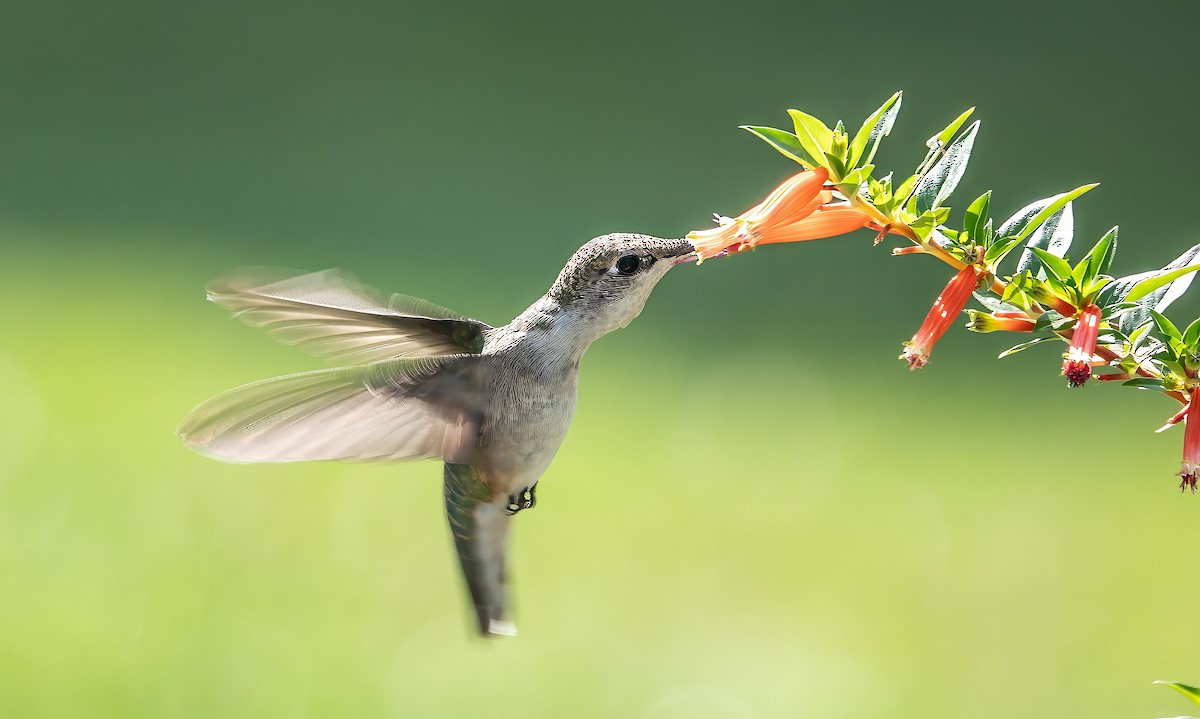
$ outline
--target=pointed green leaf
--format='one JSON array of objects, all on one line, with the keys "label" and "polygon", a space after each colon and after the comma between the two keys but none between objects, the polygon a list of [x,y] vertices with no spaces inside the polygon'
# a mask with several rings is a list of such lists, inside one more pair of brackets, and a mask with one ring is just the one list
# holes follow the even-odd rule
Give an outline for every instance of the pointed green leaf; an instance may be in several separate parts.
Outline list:
[{"label": "pointed green leaf", "polygon": [[1107,274],[1115,257],[1117,247],[1118,227],[1114,226],[1096,243],[1086,256],[1092,259],[1094,271],[1092,276]]},{"label": "pointed green leaf", "polygon": [[1145,337],[1152,323],[1151,322],[1147,322],[1134,329],[1129,335],[1130,343],[1135,346],[1139,344],[1143,337]]},{"label": "pointed green leaf", "polygon": [[[1187,290],[1196,274],[1187,274],[1172,281],[1168,286],[1160,288],[1137,301],[1138,308],[1121,316],[1121,330],[1128,332],[1150,320],[1148,309],[1154,309],[1160,312],[1164,311]],[[1187,250],[1160,270],[1139,273],[1116,279],[1097,297],[1097,303],[1106,306],[1123,303],[1127,294],[1137,284],[1146,279],[1154,277],[1164,272],[1184,267],[1190,264],[1200,256],[1200,243]]]},{"label": "pointed green leaf", "polygon": [[1064,282],[1053,276],[1048,275],[1047,277],[1041,279],[1041,281],[1054,297],[1065,299],[1071,298],[1073,293],[1068,290],[1067,286]]},{"label": "pointed green leaf", "polygon": [[910,196],[915,185],[918,179],[917,175],[911,175],[902,181],[893,192],[893,197],[898,205],[906,202]]},{"label": "pointed green leaf", "polygon": [[873,114],[865,120],[862,126],[851,142],[850,149],[850,161],[852,166],[858,165],[861,159],[863,165],[871,163],[881,141],[890,133],[902,103],[902,92],[896,92]]},{"label": "pointed green leaf", "polygon": [[842,177],[847,173],[848,169],[844,160],[839,155],[828,152],[825,155],[825,161],[824,166],[830,170],[830,179],[835,182],[839,182]]},{"label": "pointed green leaf", "polygon": [[740,128],[748,131],[766,142],[779,152],[787,157],[809,169],[815,169],[816,165],[800,143],[796,135],[785,131],[769,127],[753,126],[745,125]]},{"label": "pointed green leaf", "polygon": [[1159,312],[1151,309],[1149,313],[1160,333],[1166,338],[1181,341],[1182,335],[1175,325],[1167,318]]},{"label": "pointed green leaf", "polygon": [[976,121],[951,144],[940,159],[920,178],[913,195],[912,209],[917,215],[940,207],[956,187],[965,172],[980,123]]},{"label": "pointed green leaf", "polygon": [[1088,301],[1094,302],[1094,296],[1114,280],[1111,276],[1104,275],[1087,281],[1080,290]]},{"label": "pointed green leaf", "polygon": [[1013,249],[1020,243],[1020,239],[1016,237],[1009,237],[998,241],[990,245],[985,253],[984,261],[987,266],[992,267],[996,265]]},{"label": "pointed green leaf", "polygon": [[1082,288],[1088,277],[1090,265],[1090,259],[1086,258],[1076,264],[1071,271],[1071,278],[1074,286]]},{"label": "pointed green leaf", "polygon": [[1195,264],[1151,277],[1136,283],[1125,297],[1125,301],[1136,301],[1160,288],[1170,284],[1173,280],[1200,270],[1200,264]]},{"label": "pointed green leaf", "polygon": [[972,293],[974,298],[991,313],[1002,312],[1021,312],[1023,308],[1010,304],[1006,303],[999,299],[983,292],[977,291]]},{"label": "pointed green leaf", "polygon": [[989,239],[985,230],[985,225],[989,215],[991,191],[989,190],[972,202],[965,212],[963,227],[977,243],[986,243]]},{"label": "pointed green leaf", "polygon": [[[1026,251],[1021,253],[1021,257],[1015,265],[1020,270],[1032,270],[1042,274],[1042,264],[1029,248],[1036,247],[1058,257],[1065,257],[1075,234],[1075,216],[1074,205],[1068,202],[1055,212],[1042,220],[1030,235],[1025,245]],[[1046,203],[1043,209],[1035,211],[1028,219],[1032,222],[1055,200],[1051,198],[1041,201]],[[1016,228],[1016,234],[1020,235],[1020,228]]]},{"label": "pointed green leaf", "polygon": [[1034,253],[1046,269],[1049,274],[1064,284],[1068,284],[1071,279],[1072,269],[1067,261],[1042,249],[1030,246],[1029,250]]},{"label": "pointed green leaf", "polygon": [[859,194],[863,184],[867,182],[871,173],[874,169],[874,165],[866,165],[849,172],[837,185],[839,190],[848,197]]},{"label": "pointed green leaf", "polygon": [[[1011,221],[1015,226],[1006,234],[1016,234],[1023,239],[1027,237],[1051,216],[1063,209],[1066,205],[1097,186],[1096,182],[1032,204],[1021,211],[1002,226],[1000,232],[1004,233],[1004,231]],[[1023,218],[1023,213],[1040,207],[1027,219]]]},{"label": "pointed green leaf", "polygon": [[997,356],[999,360],[1022,351],[1040,343],[1054,339],[1053,337],[1039,337],[1014,346],[1006,350]]},{"label": "pointed green leaf", "polygon": [[1095,280],[1103,271],[1102,266],[1106,269],[1111,263],[1115,247],[1116,232],[1115,228],[1107,233],[1094,245],[1077,265],[1073,271],[1073,277],[1077,286],[1086,294],[1097,291],[1111,280],[1105,280],[1097,284]]},{"label": "pointed green leaf", "polygon": [[946,146],[949,141],[975,110],[974,106],[966,110],[939,133],[928,140],[926,146],[931,150],[936,150]]},{"label": "pointed green leaf", "polygon": [[[1030,270],[1043,274],[1040,263],[1035,254],[1027,249],[1033,247],[1043,249],[1058,257],[1064,257],[1072,242],[1074,228],[1072,203],[1068,203],[1044,219],[1031,233],[1017,265],[1018,271]],[[1053,203],[1053,198],[1047,198],[1024,208],[1001,226],[997,236],[1020,236],[1021,231],[1045,209]]]},{"label": "pointed green leaf", "polygon": [[1122,386],[1134,387],[1138,388],[1162,391],[1166,391],[1167,389],[1164,384],[1163,380],[1156,378],[1143,377],[1133,378],[1122,383]]},{"label": "pointed green leaf", "polygon": [[1157,681],[1153,683],[1164,685],[1172,688],[1179,692],[1196,704],[1200,706],[1200,688],[1180,683],[1161,681]]},{"label": "pointed green leaf", "polygon": [[794,123],[796,136],[800,144],[811,157],[820,164],[825,165],[827,152],[831,149],[833,132],[823,124],[820,120],[798,110],[793,109],[788,111]]},{"label": "pointed green leaf", "polygon": [[[1188,274],[1172,282],[1166,289],[1163,294],[1154,304],[1154,308],[1161,312],[1166,310],[1168,306],[1185,293],[1196,275]],[[1176,269],[1192,263],[1200,254],[1200,243],[1190,248],[1162,269]]]},{"label": "pointed green leaf", "polygon": [[1200,318],[1191,323],[1183,333],[1182,336],[1182,340],[1185,346],[1192,347],[1196,345],[1198,339],[1200,339]]},{"label": "pointed green leaf", "polygon": [[1074,321],[1073,318],[1065,318],[1059,313],[1053,310],[1049,310],[1037,316],[1035,320],[1035,331],[1053,329],[1059,325],[1065,324],[1065,321]]}]

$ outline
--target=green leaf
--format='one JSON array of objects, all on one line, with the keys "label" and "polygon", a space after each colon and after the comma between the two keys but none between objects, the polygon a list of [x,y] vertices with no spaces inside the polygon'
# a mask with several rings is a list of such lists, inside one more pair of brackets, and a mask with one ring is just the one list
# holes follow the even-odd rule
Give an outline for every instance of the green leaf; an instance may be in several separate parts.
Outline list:
[{"label": "green leaf", "polygon": [[1115,257],[1117,246],[1118,227],[1113,226],[1097,243],[1088,253],[1086,257],[1092,260],[1092,277],[1108,273]]},{"label": "green leaf", "polygon": [[1191,323],[1183,333],[1182,336],[1182,340],[1185,346],[1192,347],[1196,345],[1198,339],[1200,339],[1200,318]]},{"label": "green leaf", "polygon": [[824,166],[826,161],[826,152],[831,149],[833,132],[819,120],[798,110],[787,110],[794,123],[796,136],[800,144],[813,160]]},{"label": "green leaf", "polygon": [[1022,351],[1043,342],[1055,339],[1054,337],[1038,337],[1028,341],[1014,346],[1006,350],[997,356],[999,360]]},{"label": "green leaf", "polygon": [[1071,280],[1072,269],[1067,261],[1045,250],[1035,247],[1030,247],[1029,250],[1034,253],[1046,269],[1049,274],[1064,284],[1068,284]]},{"label": "green leaf", "polygon": [[1073,293],[1069,291],[1066,285],[1056,277],[1048,276],[1040,280],[1053,296],[1062,299],[1069,301],[1073,297]]},{"label": "green leaf", "polygon": [[1067,324],[1069,322],[1074,322],[1073,318],[1066,318],[1055,310],[1049,310],[1037,316],[1035,323],[1034,331],[1047,330],[1052,330],[1059,326]]},{"label": "green leaf", "polygon": [[986,243],[989,239],[986,233],[985,226],[989,215],[991,191],[989,190],[972,202],[965,212],[963,227],[977,243]]},{"label": "green leaf", "polygon": [[744,125],[739,128],[748,131],[766,142],[779,152],[787,157],[809,169],[815,169],[816,165],[800,143],[796,135],[782,130],[766,127]]},{"label": "green leaf", "polygon": [[985,253],[984,261],[987,266],[992,267],[996,265],[1013,249],[1021,242],[1020,238],[1014,237],[1010,237],[997,241],[990,245]]},{"label": "green leaf", "polygon": [[972,293],[974,298],[991,313],[1002,312],[1019,312],[1023,310],[1020,307],[1003,302],[1003,301],[983,292],[977,291]]},{"label": "green leaf", "polygon": [[1200,688],[1180,683],[1161,681],[1156,681],[1155,684],[1161,684],[1172,688],[1179,692],[1196,704],[1200,706]]},{"label": "green leaf", "polygon": [[1087,301],[1094,303],[1096,294],[1113,281],[1112,277],[1103,274],[1102,276],[1088,280],[1081,289],[1081,293]]},{"label": "green leaf", "polygon": [[[1154,308],[1161,312],[1166,310],[1168,306],[1185,293],[1194,279],[1194,275],[1189,274],[1172,282],[1160,298],[1154,303]],[[1188,265],[1200,255],[1200,243],[1190,248],[1177,258],[1162,269],[1174,269]]]},{"label": "green leaf", "polygon": [[1143,377],[1133,378],[1122,383],[1122,386],[1134,387],[1162,391],[1168,391],[1162,379],[1155,378]]},{"label": "green leaf", "polygon": [[1086,258],[1079,262],[1072,268],[1071,277],[1073,284],[1077,287],[1082,288],[1088,278],[1090,271],[1090,260]]},{"label": "green leaf", "polygon": [[[1017,265],[1018,271],[1027,269],[1041,273],[1041,264],[1034,253],[1027,248],[1039,248],[1059,257],[1064,257],[1072,242],[1074,227],[1072,203],[1068,202],[1058,210],[1041,221],[1032,231],[1026,244],[1027,250],[1022,253]],[[1020,236],[1022,230],[1028,228],[1033,220],[1054,202],[1052,197],[1023,209],[1019,215],[1023,224],[1018,227],[1011,224],[1012,218],[1002,226],[1000,233]]]},{"label": "green leaf", "polygon": [[1136,301],[1148,295],[1156,290],[1169,284],[1176,279],[1200,270],[1200,263],[1157,275],[1141,281],[1134,285],[1124,299],[1126,301]]},{"label": "green leaf", "polygon": [[1167,318],[1159,312],[1151,309],[1149,313],[1159,331],[1164,337],[1178,341],[1182,341],[1182,335],[1175,325]]},{"label": "green leaf", "polygon": [[903,204],[909,197],[918,179],[917,175],[911,175],[902,181],[893,192],[893,196],[897,205]]},{"label": "green leaf", "polygon": [[974,107],[966,110],[939,133],[928,140],[926,146],[931,150],[935,151],[945,146],[958,130],[970,116],[974,111]]},{"label": "green leaf", "polygon": [[918,236],[923,241],[929,238],[939,224],[940,225],[944,220],[944,216],[939,216],[938,211],[931,211],[923,214],[908,224]]},{"label": "green leaf", "polygon": [[1146,322],[1132,330],[1132,331],[1129,335],[1130,343],[1136,347],[1149,330],[1152,322]]},{"label": "green leaf", "polygon": [[859,194],[863,184],[868,181],[870,174],[874,169],[874,165],[865,165],[848,173],[837,186],[842,193],[848,197]]},{"label": "green leaf", "polygon": [[830,170],[830,179],[835,182],[840,182],[840,178],[847,174],[849,168],[841,157],[828,151],[825,155],[825,166]]},{"label": "green leaf", "polygon": [[957,186],[965,172],[980,123],[976,121],[946,149],[944,154],[920,179],[913,194],[912,211],[918,215],[937,208],[946,200]]},{"label": "green leaf", "polygon": [[[1000,232],[1005,234],[1016,234],[1023,239],[1027,237],[1049,218],[1064,208],[1069,203],[1096,187],[1097,182],[1079,187],[1069,192],[1060,194],[1032,204],[1020,211],[1002,226]],[[1010,222],[1015,224],[1007,233],[1004,232]],[[1026,218],[1024,213],[1033,212]]]},{"label": "green leaf", "polygon": [[871,163],[880,143],[884,137],[890,134],[896,117],[902,104],[902,92],[896,92],[873,114],[865,120],[862,126],[851,142],[850,147],[850,162],[852,166],[858,165],[861,158],[863,165]]},{"label": "green leaf", "polygon": [[[1152,309],[1163,312],[1188,289],[1195,275],[1187,274],[1172,281],[1168,286],[1158,289],[1137,301],[1138,309],[1121,316],[1121,329],[1127,332],[1151,320],[1147,310]],[[1200,254],[1200,243],[1187,250],[1160,270],[1139,273],[1114,280],[1097,298],[1097,303],[1106,306],[1123,302],[1131,289],[1141,281],[1158,275],[1163,272],[1189,266]]]},{"label": "green leaf", "polygon": [[1116,227],[1104,235],[1087,253],[1074,269],[1072,275],[1077,287],[1086,295],[1090,294],[1100,289],[1112,280],[1108,279],[1097,282],[1096,278],[1111,265],[1112,257],[1115,252]]}]

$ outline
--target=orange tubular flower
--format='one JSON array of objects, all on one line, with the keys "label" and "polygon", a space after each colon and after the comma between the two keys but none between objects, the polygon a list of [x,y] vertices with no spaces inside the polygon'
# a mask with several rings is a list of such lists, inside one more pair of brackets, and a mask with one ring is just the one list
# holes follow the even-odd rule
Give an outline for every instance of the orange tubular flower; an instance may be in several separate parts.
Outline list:
[{"label": "orange tubular flower", "polygon": [[789,225],[779,227],[772,232],[763,234],[758,243],[763,244],[804,241],[841,235],[866,226],[871,220],[866,214],[846,203],[827,205],[818,207],[804,219]]},{"label": "orange tubular flower", "polygon": [[936,300],[920,328],[910,341],[905,343],[903,353],[899,358],[907,361],[911,370],[921,369],[927,363],[934,344],[941,338],[953,323],[955,318],[961,313],[984,273],[981,269],[974,265],[969,265],[958,272],[949,282]]},{"label": "orange tubular flower", "polygon": [[866,214],[844,203],[829,205],[833,194],[824,188],[829,172],[822,167],[791,176],[774,190],[762,202],[735,218],[717,216],[718,227],[689,233],[687,237],[693,244],[702,260],[728,252],[734,252],[760,244],[802,241],[838,235],[866,226],[870,220]]},{"label": "orange tubular flower", "polygon": [[1180,487],[1182,491],[1189,488],[1195,494],[1197,483],[1197,473],[1200,469],[1200,386],[1192,389],[1190,393],[1190,401],[1185,424],[1184,453],[1182,465],[1179,475],[1182,479]]},{"label": "orange tubular flower", "polygon": [[1069,386],[1075,388],[1083,386],[1092,375],[1092,364],[1100,359],[1094,356],[1102,310],[1094,304],[1089,304],[1082,309],[1077,323],[1074,329],[1069,349],[1064,358],[1062,373],[1067,377]]}]

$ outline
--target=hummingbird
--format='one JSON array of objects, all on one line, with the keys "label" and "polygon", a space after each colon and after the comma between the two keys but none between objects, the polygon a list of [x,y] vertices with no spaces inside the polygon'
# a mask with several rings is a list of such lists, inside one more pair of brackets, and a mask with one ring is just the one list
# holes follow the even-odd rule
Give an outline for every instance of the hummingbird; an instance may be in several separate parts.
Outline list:
[{"label": "hummingbird", "polygon": [[383,293],[338,270],[311,273],[273,268],[244,268],[215,279],[207,287],[208,298],[245,323],[340,366],[267,379],[232,389],[198,405],[176,429],[184,444],[203,455],[229,462],[360,461],[442,459],[445,512],[481,635],[516,635],[510,614],[507,559],[511,517],[535,506],[537,484],[563,442],[574,414],[580,360],[593,341],[628,324],[640,314],[652,290],[671,267],[697,259],[693,244],[686,239],[664,239],[638,234],[608,234],[589,241],[573,254],[547,292],[508,324],[496,328],[411,296]]}]

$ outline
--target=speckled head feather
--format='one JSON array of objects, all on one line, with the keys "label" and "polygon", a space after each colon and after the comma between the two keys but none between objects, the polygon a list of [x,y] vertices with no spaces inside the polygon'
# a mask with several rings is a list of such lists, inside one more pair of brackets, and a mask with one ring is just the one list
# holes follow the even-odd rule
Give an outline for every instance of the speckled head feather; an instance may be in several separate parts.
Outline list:
[{"label": "speckled head feather", "polygon": [[607,272],[620,257],[631,253],[645,256],[651,263],[663,259],[683,257],[694,252],[693,243],[684,239],[666,239],[645,235],[626,233],[614,233],[595,238],[585,244],[573,254],[548,292],[550,297],[560,302],[566,302],[581,295],[594,281],[597,276]]}]

